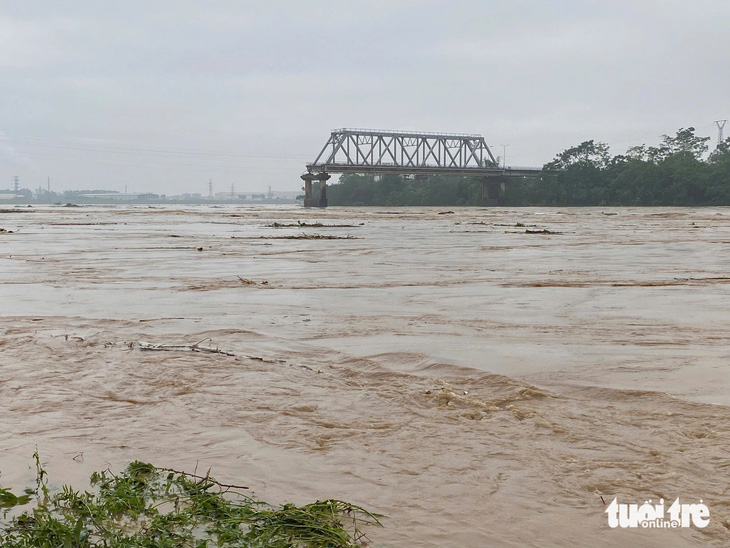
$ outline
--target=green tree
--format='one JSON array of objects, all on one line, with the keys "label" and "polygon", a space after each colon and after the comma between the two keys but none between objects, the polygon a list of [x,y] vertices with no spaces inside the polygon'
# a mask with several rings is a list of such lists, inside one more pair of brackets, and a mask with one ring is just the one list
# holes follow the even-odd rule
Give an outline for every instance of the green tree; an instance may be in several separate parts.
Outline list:
[{"label": "green tree", "polygon": [[[538,178],[510,181],[505,192],[505,204],[512,206],[532,205],[555,206],[626,205],[645,206],[678,205],[730,205],[730,138],[719,144],[705,161],[709,137],[696,136],[694,127],[680,129],[674,136],[664,136],[657,147],[642,145],[629,148],[626,153],[611,156],[608,145],[590,139],[565,150],[544,166],[544,173]],[[436,176],[412,179],[388,176],[376,181],[373,176],[348,175],[341,178],[340,184],[331,186],[330,201],[333,205],[429,205],[449,206],[480,205],[483,184],[476,178]]]}]

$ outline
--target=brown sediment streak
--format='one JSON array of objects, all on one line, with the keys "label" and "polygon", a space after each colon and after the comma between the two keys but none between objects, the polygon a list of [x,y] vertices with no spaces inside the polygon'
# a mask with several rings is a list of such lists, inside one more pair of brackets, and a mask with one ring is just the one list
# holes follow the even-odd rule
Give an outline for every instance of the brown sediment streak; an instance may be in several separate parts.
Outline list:
[{"label": "brown sediment streak", "polygon": [[662,280],[548,280],[513,282],[509,282],[502,284],[506,287],[584,287],[600,286],[623,287],[664,287],[698,285],[723,284],[730,284],[730,277],[709,277],[705,278],[693,278]]},{"label": "brown sediment streak", "polygon": [[[376,546],[728,545],[730,532],[723,524],[729,503],[722,479],[730,466],[730,396],[726,379],[729,257],[722,242],[730,241],[730,213],[727,209],[505,210],[463,209],[445,218],[435,209],[228,210],[186,209],[132,210],[121,208],[39,208],[33,216],[9,216],[24,238],[3,239],[0,251],[2,322],[0,326],[0,466],[2,486],[22,488],[34,480],[28,465],[36,445],[51,474],[83,488],[89,471],[138,459],[188,471],[209,469],[220,481],[250,485],[258,497],[282,503],[338,497],[388,515],[385,529],[368,533]],[[638,505],[649,499],[708,503],[712,518],[706,530],[609,530],[603,509],[614,498]],[[309,240],[259,240],[287,230],[265,226],[274,223],[358,224],[357,239],[350,243]],[[478,234],[451,232],[455,222],[529,227],[563,233],[545,246],[501,229]],[[165,352],[141,351],[141,341],[173,349]],[[185,352],[198,343],[222,353]],[[179,236],[185,245],[169,246],[171,233]]]}]

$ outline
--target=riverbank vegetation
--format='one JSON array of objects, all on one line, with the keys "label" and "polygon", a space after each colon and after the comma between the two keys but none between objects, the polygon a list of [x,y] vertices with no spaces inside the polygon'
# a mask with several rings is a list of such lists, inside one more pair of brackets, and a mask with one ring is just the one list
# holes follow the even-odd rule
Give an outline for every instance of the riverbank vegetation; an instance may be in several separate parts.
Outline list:
[{"label": "riverbank vegetation", "polygon": [[[93,473],[91,479],[92,491],[76,491],[68,486],[54,492],[47,485],[47,476],[36,454],[37,472],[36,487],[19,496],[6,488],[0,488],[0,546],[7,548],[53,547],[164,548],[180,547],[203,548],[210,546],[257,547],[347,548],[366,545],[367,539],[361,528],[368,525],[380,526],[377,516],[360,507],[338,500],[319,501],[301,506],[291,504],[275,507],[254,499],[244,492],[248,487],[221,484],[207,474],[199,475],[161,468],[142,462],[132,462],[123,473],[116,475],[109,470]],[[31,508],[21,513],[25,505]]]},{"label": "riverbank vegetation", "polygon": [[[544,166],[542,177],[511,179],[506,185],[503,204],[509,206],[685,206],[730,205],[730,137],[721,143],[708,155],[710,137],[697,136],[693,127],[678,130],[675,136],[664,136],[658,147],[642,145],[629,148],[625,153],[612,156],[607,144],[590,140],[565,150]],[[418,206],[481,206],[482,184],[478,178],[440,176],[410,179],[392,175],[377,178],[371,175],[343,175],[338,184],[329,185],[328,193],[329,205]]]}]

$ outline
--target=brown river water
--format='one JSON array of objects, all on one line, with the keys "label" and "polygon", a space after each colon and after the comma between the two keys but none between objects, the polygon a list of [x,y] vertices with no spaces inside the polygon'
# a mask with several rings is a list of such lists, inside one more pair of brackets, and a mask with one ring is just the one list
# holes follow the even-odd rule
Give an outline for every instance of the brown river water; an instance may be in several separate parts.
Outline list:
[{"label": "brown river water", "polygon": [[[306,210],[294,207],[55,207],[7,208],[1,216],[0,252],[0,486],[21,488],[34,483],[33,453],[37,446],[52,480],[85,487],[89,472],[137,459],[188,471],[208,469],[220,481],[249,485],[256,497],[275,503],[341,498],[386,515],[383,528],[367,531],[373,547],[576,546],[727,546],[730,540],[730,208],[457,209],[451,212],[431,208]],[[605,508],[616,497],[624,504],[662,498],[709,505],[711,519],[707,528],[609,529]],[[233,354],[142,350],[137,343],[208,346]]]}]

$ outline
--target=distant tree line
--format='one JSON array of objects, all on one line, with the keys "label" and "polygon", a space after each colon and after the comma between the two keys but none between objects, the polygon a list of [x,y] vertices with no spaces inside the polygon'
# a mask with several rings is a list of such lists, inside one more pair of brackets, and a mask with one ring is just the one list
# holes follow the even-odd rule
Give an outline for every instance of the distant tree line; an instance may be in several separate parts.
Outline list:
[{"label": "distant tree line", "polygon": [[466,206],[479,204],[482,192],[481,182],[477,178],[442,176],[408,178],[397,175],[386,175],[379,177],[368,175],[347,174],[340,177],[339,183],[329,186],[327,192],[329,205],[376,206]]},{"label": "distant tree line", "polygon": [[[545,166],[541,177],[510,180],[506,186],[504,204],[508,206],[675,206],[730,205],[730,137],[722,142],[705,158],[710,137],[696,137],[694,128],[679,129],[675,137],[665,136],[657,147],[643,145],[632,147],[624,154],[610,156],[608,145],[590,140],[561,152]],[[378,178],[371,175],[343,175],[338,184],[329,185],[328,196],[330,205],[359,205],[392,206],[418,205],[429,206],[475,206],[481,204],[482,184],[479,178],[438,176],[423,178],[411,178],[389,175]]]}]

